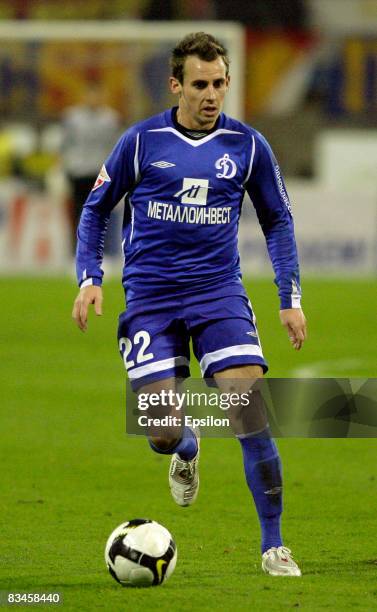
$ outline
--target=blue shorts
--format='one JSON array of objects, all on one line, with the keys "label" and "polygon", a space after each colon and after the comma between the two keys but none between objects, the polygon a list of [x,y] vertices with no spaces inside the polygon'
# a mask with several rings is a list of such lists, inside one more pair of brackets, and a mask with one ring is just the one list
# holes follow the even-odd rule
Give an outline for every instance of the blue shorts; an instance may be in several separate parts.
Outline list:
[{"label": "blue shorts", "polygon": [[240,282],[236,287],[236,291],[228,290],[229,295],[216,295],[216,292],[200,292],[182,296],[167,296],[140,301],[134,299],[119,317],[118,336],[119,349],[133,389],[136,390],[144,385],[170,377],[185,378],[190,376],[190,352],[189,343],[191,338],[195,356],[199,362],[203,378],[209,379],[217,372],[227,368],[242,365],[260,365],[266,373],[268,367],[263,355],[251,304]]}]

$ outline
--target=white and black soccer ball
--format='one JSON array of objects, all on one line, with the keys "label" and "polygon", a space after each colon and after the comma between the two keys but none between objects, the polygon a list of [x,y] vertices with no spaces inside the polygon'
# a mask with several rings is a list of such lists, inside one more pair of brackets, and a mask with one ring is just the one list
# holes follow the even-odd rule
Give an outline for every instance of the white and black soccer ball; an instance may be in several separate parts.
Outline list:
[{"label": "white and black soccer ball", "polygon": [[176,545],[169,531],[157,522],[145,519],[135,519],[121,524],[112,532],[107,541],[105,549],[105,561],[110,573],[116,581],[125,586],[129,585],[143,587],[160,585],[167,580],[174,570],[177,559],[177,550]]}]

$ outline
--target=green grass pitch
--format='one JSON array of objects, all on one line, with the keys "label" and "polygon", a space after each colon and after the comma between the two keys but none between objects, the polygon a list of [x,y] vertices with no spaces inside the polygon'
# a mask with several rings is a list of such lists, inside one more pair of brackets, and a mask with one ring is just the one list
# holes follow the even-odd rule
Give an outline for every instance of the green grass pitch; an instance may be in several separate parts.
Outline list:
[{"label": "green grass pitch", "polygon": [[[286,544],[291,546],[304,574],[302,579],[279,579],[263,575],[260,570],[259,529],[253,504],[244,480],[240,450],[236,440],[202,440],[201,493],[193,508],[178,508],[171,500],[167,484],[168,459],[151,453],[145,440],[124,435],[124,375],[115,340],[116,321],[123,299],[120,285],[112,281],[105,285],[104,317],[90,317],[88,334],[80,334],[69,318],[75,291],[73,280],[2,279],[1,322],[1,387],[0,500],[1,522],[0,557],[0,589],[25,592],[60,591],[64,599],[63,610],[180,610],[281,610],[289,608],[308,610],[377,609],[377,453],[375,440],[335,440],[287,439],[279,441],[285,476],[285,506],[283,532]],[[306,281],[304,307],[309,323],[309,340],[300,354],[293,351],[279,322],[276,290],[270,281],[256,281],[247,285],[257,316],[264,349],[273,376],[332,376],[375,377],[377,373],[377,283],[373,281]],[[178,567],[169,582],[157,589],[123,589],[108,575],[103,558],[104,543],[112,529],[126,519],[149,516],[170,528],[178,545]]]}]

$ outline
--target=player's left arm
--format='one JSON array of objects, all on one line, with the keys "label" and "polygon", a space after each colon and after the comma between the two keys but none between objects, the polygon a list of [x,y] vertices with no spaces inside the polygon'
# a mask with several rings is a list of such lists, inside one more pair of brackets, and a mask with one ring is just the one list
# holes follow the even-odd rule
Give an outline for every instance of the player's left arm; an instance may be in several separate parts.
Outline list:
[{"label": "player's left arm", "polygon": [[245,186],[252,200],[262,229],[265,236],[268,250],[275,274],[275,282],[278,287],[280,300],[280,317],[282,324],[287,330],[290,341],[296,350],[300,349],[307,336],[305,317],[301,308],[301,291],[298,258],[291,207],[288,196],[278,163],[269,145],[262,135],[255,133],[252,138],[252,153],[253,159],[249,178]]}]

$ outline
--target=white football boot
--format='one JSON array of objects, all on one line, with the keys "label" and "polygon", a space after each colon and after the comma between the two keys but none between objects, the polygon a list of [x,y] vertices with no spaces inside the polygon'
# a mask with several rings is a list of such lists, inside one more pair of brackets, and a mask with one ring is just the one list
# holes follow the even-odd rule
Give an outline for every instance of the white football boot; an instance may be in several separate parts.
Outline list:
[{"label": "white football boot", "polygon": [[262,554],[262,570],[266,573],[273,576],[301,576],[301,571],[296,563],[293,559],[291,554],[291,550],[283,546],[276,547],[272,547]]},{"label": "white football boot", "polygon": [[197,440],[198,450],[196,455],[191,461],[185,461],[181,459],[177,453],[173,454],[171,461],[169,472],[169,484],[172,496],[175,502],[181,506],[188,506],[193,504],[197,497],[199,489],[199,472],[198,468],[200,451],[200,433],[198,428],[192,428]]}]

